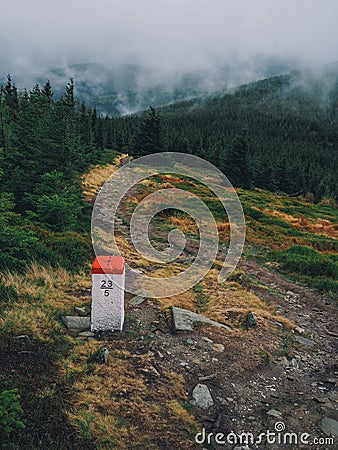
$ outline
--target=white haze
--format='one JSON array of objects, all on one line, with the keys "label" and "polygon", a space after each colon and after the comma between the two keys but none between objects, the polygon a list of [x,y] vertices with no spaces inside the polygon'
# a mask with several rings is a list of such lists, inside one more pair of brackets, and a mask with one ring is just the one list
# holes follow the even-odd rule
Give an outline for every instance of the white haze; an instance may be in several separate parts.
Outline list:
[{"label": "white haze", "polygon": [[217,68],[235,61],[243,66],[252,67],[258,56],[274,56],[284,59],[297,60],[301,63],[318,65],[337,60],[338,29],[337,24],[338,4],[336,0],[99,0],[91,1],[67,0],[12,0],[1,5],[0,26],[0,72],[27,73],[40,73],[48,68],[84,62],[101,62],[110,64],[133,63],[147,65],[157,69],[160,77],[171,74],[201,70],[211,72]]}]

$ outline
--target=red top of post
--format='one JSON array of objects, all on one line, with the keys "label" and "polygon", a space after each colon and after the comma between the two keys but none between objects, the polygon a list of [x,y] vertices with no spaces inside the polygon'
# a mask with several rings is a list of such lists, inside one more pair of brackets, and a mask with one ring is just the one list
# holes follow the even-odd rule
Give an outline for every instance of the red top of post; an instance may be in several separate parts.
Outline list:
[{"label": "red top of post", "polygon": [[125,258],[118,256],[97,256],[94,261],[92,268],[92,274],[123,274],[125,265]]}]

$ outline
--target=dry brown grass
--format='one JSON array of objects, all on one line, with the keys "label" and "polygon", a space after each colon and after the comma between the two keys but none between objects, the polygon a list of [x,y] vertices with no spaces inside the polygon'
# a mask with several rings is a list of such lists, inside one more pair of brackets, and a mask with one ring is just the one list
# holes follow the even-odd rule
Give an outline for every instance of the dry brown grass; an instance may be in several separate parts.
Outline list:
[{"label": "dry brown grass", "polygon": [[84,175],[83,175],[82,179],[83,193],[86,201],[90,202],[94,200],[98,192],[101,187],[110,177],[117,169],[117,165],[107,165],[103,167],[97,166],[91,168],[90,172]]},{"label": "dry brown grass", "polygon": [[179,229],[185,233],[191,233],[198,234],[198,228],[196,222],[190,217],[185,215],[179,214],[175,214],[175,215],[168,218],[167,223],[170,225],[174,226]]},{"label": "dry brown grass", "polygon": [[82,176],[82,183],[83,193],[86,201],[91,202],[94,200],[99,190],[102,186],[118,168],[120,164],[120,160],[126,157],[126,154],[123,154],[116,157],[113,164],[101,166],[101,165],[92,166],[88,172]]},{"label": "dry brown grass", "polygon": [[272,215],[286,221],[296,228],[309,232],[316,234],[322,235],[333,238],[338,238],[338,228],[337,224],[324,219],[310,219],[303,217],[297,217],[287,214],[281,212],[276,210],[271,212],[266,210],[262,212],[264,212]]},{"label": "dry brown grass", "polygon": [[[81,349],[77,346],[62,370],[65,377],[69,377],[69,366],[76,379],[72,386],[73,400],[72,410],[67,413],[71,423],[82,437],[91,440],[96,448],[106,448],[129,449],[132,442],[132,448],[146,448],[153,449],[157,448],[155,441],[167,435],[168,442],[177,440],[177,431],[190,430],[194,429],[194,419],[178,402],[186,400],[184,379],[177,374],[169,373],[162,373],[161,377],[156,377],[151,369],[152,359],[149,354],[137,356],[126,350],[118,350],[112,346],[108,346],[110,351],[108,364],[91,366],[87,364],[88,355],[98,350],[100,343],[84,343]],[[182,445],[182,449],[191,447]]]},{"label": "dry brown grass", "polygon": [[88,274],[82,273],[74,275],[61,268],[54,269],[49,267],[32,264],[24,274],[13,273],[8,272],[1,274],[1,280],[4,285],[13,287],[19,297],[7,306],[4,313],[0,319],[0,331],[2,335],[7,334],[27,334],[35,338],[43,340],[51,333],[59,332],[63,332],[63,326],[56,320],[55,311],[60,311],[71,313],[75,305],[83,306],[84,302],[88,302],[88,298],[74,298],[71,293],[72,290],[84,289],[90,287],[90,278]]},{"label": "dry brown grass", "polygon": [[[254,312],[257,316],[262,326],[268,326],[267,320],[281,323],[288,329],[295,328],[293,322],[277,313],[273,306],[268,305],[253,293],[248,291],[239,284],[235,282],[227,281],[220,285],[217,281],[219,271],[213,268],[200,284],[202,287],[202,293],[208,297],[208,301],[203,307],[203,314],[211,319],[228,325],[236,329],[242,329],[246,315],[250,312]],[[165,311],[172,306],[176,306],[196,312],[200,312],[198,306],[198,294],[192,289],[175,296],[157,299]],[[166,276],[170,276],[167,271]]]}]

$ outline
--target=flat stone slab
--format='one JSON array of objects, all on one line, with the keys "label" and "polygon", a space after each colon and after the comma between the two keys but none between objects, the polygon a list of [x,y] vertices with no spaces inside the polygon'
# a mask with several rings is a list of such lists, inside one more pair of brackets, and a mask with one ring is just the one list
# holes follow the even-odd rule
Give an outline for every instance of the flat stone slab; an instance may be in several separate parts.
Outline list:
[{"label": "flat stone slab", "polygon": [[315,344],[314,340],[308,339],[302,336],[297,335],[293,337],[301,344],[307,346],[311,346]]},{"label": "flat stone slab", "polygon": [[134,306],[137,306],[144,302],[147,299],[148,295],[146,292],[142,292],[134,297],[130,300],[130,304]]},{"label": "flat stone slab", "polygon": [[62,319],[65,325],[69,331],[74,332],[79,332],[86,331],[90,330],[90,317],[69,316],[63,316]]},{"label": "flat stone slab", "polygon": [[200,314],[187,310],[177,307],[172,307],[172,313],[173,327],[174,331],[193,331],[194,324],[202,323],[212,325],[217,327],[226,329],[228,331],[232,331],[230,327],[220,323],[212,320]]},{"label": "flat stone slab", "polygon": [[79,332],[79,337],[85,338],[89,339],[87,338],[91,338],[95,337],[95,334],[93,332],[89,331],[84,331],[80,333]]}]

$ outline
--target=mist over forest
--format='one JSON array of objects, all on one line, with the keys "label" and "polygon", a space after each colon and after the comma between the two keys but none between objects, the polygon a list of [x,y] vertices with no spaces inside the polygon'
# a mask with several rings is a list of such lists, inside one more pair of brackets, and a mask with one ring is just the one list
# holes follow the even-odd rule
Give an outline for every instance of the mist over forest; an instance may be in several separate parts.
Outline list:
[{"label": "mist over forest", "polygon": [[[280,448],[282,438],[310,439],[307,444],[333,448],[338,428],[336,410],[337,400],[338,185],[338,2],[333,0],[101,0],[84,2],[80,0],[12,0],[1,5],[0,31],[0,450],[131,450],[223,448],[212,436],[238,439],[228,440],[229,448]],[[149,168],[141,157],[165,153],[165,161],[180,160],[165,173],[157,173],[137,182]],[[117,256],[120,270],[108,274],[100,262]],[[121,191],[127,182],[130,186],[117,206],[108,193]],[[189,208],[196,196],[197,210],[209,213],[198,221]],[[195,280],[190,268],[195,265],[202,276]],[[213,164],[216,176],[200,170]],[[264,430],[275,430],[268,441],[264,443]],[[193,177],[191,160],[196,162],[199,176]],[[105,316],[102,322],[93,317],[99,309]],[[205,258],[199,254],[202,246],[210,248]],[[212,437],[210,445],[203,441],[203,432]],[[116,276],[124,282],[116,286],[110,278]],[[175,202],[167,204],[165,196],[169,193]],[[149,244],[156,253],[142,251]],[[166,292],[169,284],[175,295]],[[272,435],[280,440],[272,445]]]}]

